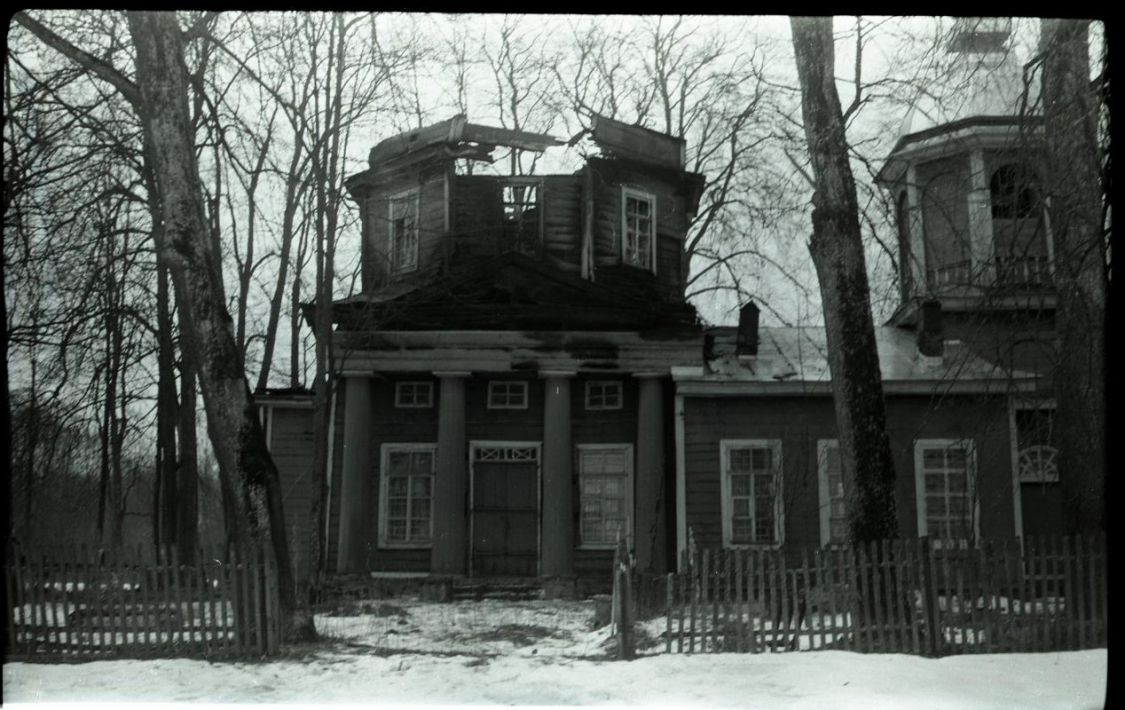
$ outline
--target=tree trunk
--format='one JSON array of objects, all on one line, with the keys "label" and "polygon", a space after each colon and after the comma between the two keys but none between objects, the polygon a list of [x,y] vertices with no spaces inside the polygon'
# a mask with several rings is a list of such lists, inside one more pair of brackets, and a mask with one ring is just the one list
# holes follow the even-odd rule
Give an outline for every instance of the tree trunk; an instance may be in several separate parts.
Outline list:
[{"label": "tree trunk", "polygon": [[153,146],[154,165],[161,192],[165,222],[164,243],[157,246],[165,253],[186,327],[181,335],[184,348],[195,363],[207,418],[208,430],[221,475],[232,481],[238,503],[235,527],[239,540],[272,548],[277,564],[283,627],[287,636],[312,630],[312,616],[297,606],[287,541],[278,472],[268,452],[245,375],[244,364],[234,336],[219,267],[219,256],[207,219],[189,115],[182,37],[174,13],[130,12],[129,31],[136,49],[136,79],[142,99],[140,106],[143,130]]},{"label": "tree trunk", "polygon": [[181,362],[181,397],[178,415],[178,424],[180,447],[176,478],[176,542],[179,559],[186,564],[194,564],[198,540],[198,464],[197,460],[195,367],[189,356],[184,352]]},{"label": "tree trunk", "polygon": [[838,435],[846,487],[851,482],[847,496],[850,538],[854,542],[894,537],[898,534],[895,507],[895,475],[886,428],[885,409],[866,272],[855,185],[849,162],[847,140],[834,75],[834,51],[831,18],[790,18],[802,99],[802,114],[815,186],[813,198],[811,252],[821,291]]},{"label": "tree trunk", "polygon": [[1106,364],[1105,343],[1107,280],[1106,249],[1103,227],[1102,151],[1099,145],[1097,121],[1099,97],[1089,80],[1088,20],[1043,20],[1041,26],[1044,56],[1043,87],[1049,215],[1055,248],[1055,278],[1058,296],[1056,317],[1060,344],[1056,375],[1058,459],[1067,530],[1072,533],[1089,533],[1105,529],[1105,481],[1108,468],[1106,430]]},{"label": "tree trunk", "polygon": [[172,320],[167,281],[167,270],[158,260],[157,273],[157,336],[158,346],[157,427],[156,482],[154,489],[154,545],[157,551],[175,540],[176,498],[177,485],[176,480],[176,412],[175,361],[172,331]]}]

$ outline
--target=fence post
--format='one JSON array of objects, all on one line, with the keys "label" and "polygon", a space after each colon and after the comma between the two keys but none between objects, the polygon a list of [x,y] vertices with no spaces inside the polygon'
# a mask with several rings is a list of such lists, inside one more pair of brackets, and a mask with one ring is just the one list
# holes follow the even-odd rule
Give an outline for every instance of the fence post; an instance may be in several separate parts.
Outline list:
[{"label": "fence post", "polygon": [[925,652],[931,656],[938,656],[940,647],[939,638],[941,631],[938,616],[938,597],[933,572],[930,538],[924,535],[920,540],[922,576],[922,592],[924,605],[925,645]]},{"label": "fence post", "polygon": [[615,557],[614,574],[617,582],[615,587],[618,592],[616,603],[618,610],[618,658],[624,660],[632,660],[635,656],[635,648],[633,634],[632,603],[631,568],[628,551],[624,540],[619,537]]}]

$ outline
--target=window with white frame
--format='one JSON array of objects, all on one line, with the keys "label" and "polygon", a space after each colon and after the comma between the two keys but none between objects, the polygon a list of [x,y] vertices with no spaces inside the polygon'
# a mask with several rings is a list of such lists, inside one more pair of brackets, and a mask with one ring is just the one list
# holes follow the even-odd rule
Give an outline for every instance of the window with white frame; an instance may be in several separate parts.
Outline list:
[{"label": "window with white frame", "polygon": [[433,406],[433,383],[424,381],[412,381],[410,382],[398,382],[395,386],[395,407],[400,408],[428,408]]},{"label": "window with white frame", "polygon": [[915,441],[915,467],[918,527],[919,535],[927,535],[938,540],[975,540],[977,536],[978,508],[975,496],[975,452],[973,439],[931,439]]},{"label": "window with white frame", "polygon": [[587,548],[612,548],[616,543],[619,535],[623,538],[629,538],[632,503],[633,450],[630,444],[590,444],[577,446],[580,496],[580,546]]},{"label": "window with white frame", "polygon": [[382,445],[380,500],[380,545],[387,547],[429,547],[432,542],[432,500],[436,458],[436,445],[428,443],[411,444],[386,444]]},{"label": "window with white frame", "polygon": [[1055,406],[1050,401],[1039,404],[1016,405],[1014,415],[1017,472],[1021,483],[1058,483],[1059,475],[1057,461],[1058,451],[1054,444]]},{"label": "window with white frame", "polygon": [[822,545],[845,544],[848,539],[846,505],[844,491],[842,461],[838,439],[818,440],[818,469],[820,525],[820,537]]},{"label": "window with white frame", "polygon": [[415,189],[390,196],[388,203],[389,241],[390,263],[392,273],[402,273],[416,270],[418,262],[419,241],[418,237],[419,191]]},{"label": "window with white frame", "polygon": [[585,386],[585,409],[590,410],[614,410],[622,408],[622,382],[613,380],[588,381]]},{"label": "window with white frame", "polygon": [[655,195],[626,187],[622,187],[622,259],[623,263],[655,271],[656,213],[656,199]]},{"label": "window with white frame", "polygon": [[488,386],[488,396],[487,405],[489,409],[526,409],[528,405],[528,394],[527,383],[522,381],[489,381]]},{"label": "window with white frame", "polygon": [[781,440],[724,440],[720,442],[723,539],[725,546],[755,545],[778,545],[782,543],[783,524],[781,498]]}]

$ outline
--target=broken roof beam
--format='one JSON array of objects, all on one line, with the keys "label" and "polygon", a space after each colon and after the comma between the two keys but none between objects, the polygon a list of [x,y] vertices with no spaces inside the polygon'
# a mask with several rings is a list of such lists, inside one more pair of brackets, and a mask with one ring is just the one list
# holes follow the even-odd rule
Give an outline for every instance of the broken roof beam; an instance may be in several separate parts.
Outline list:
[{"label": "broken roof beam", "polygon": [[592,139],[607,155],[624,159],[683,170],[686,163],[686,140],[639,126],[630,125],[595,114],[592,124]]},{"label": "broken roof beam", "polygon": [[[447,120],[401,133],[379,142],[369,153],[369,164],[372,169],[391,162],[398,164],[411,163],[417,155],[432,155],[434,148],[440,146],[445,149],[444,155],[455,158],[460,157],[490,161],[489,154],[497,145],[540,152],[550,147],[566,144],[562,140],[549,135],[469,123],[465,115],[459,114]],[[464,144],[476,144],[475,148]]]}]

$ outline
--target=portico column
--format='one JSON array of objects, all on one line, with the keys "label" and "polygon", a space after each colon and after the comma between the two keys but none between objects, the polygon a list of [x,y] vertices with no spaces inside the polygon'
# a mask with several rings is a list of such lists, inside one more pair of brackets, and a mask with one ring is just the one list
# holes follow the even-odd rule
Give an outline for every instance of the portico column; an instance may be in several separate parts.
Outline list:
[{"label": "portico column", "polygon": [[431,557],[431,568],[433,572],[445,574],[462,574],[466,572],[467,529],[467,489],[468,483],[465,414],[465,379],[470,372],[433,372],[440,379],[438,435],[435,480],[433,494],[433,526],[434,536]]},{"label": "portico column", "polygon": [[659,373],[639,373],[635,375],[639,381],[638,424],[636,441],[635,480],[635,554],[638,568],[644,571],[664,572],[666,567],[666,542],[667,502],[664,492],[664,377]]},{"label": "portico column", "polygon": [[573,553],[574,545],[572,487],[573,483],[571,419],[571,396],[570,379],[574,372],[542,372],[545,386],[542,475],[542,545],[541,574],[545,577],[567,577],[573,574]]},{"label": "portico column", "polygon": [[338,572],[347,573],[362,571],[364,565],[365,527],[371,513],[370,508],[371,501],[369,483],[371,476],[371,443],[373,433],[371,429],[372,385],[371,376],[345,376],[345,405],[341,481],[340,486],[337,559],[336,568]]}]

